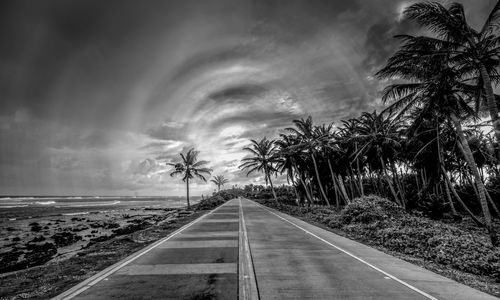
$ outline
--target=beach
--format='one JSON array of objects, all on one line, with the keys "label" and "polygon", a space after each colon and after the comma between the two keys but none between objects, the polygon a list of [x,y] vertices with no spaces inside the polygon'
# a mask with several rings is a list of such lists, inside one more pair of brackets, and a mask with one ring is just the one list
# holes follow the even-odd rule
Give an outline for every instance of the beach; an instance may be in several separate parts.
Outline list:
[{"label": "beach", "polygon": [[[186,199],[179,197],[95,197],[0,197],[0,273],[12,272],[52,262],[62,261],[79,254],[94,244],[111,238],[128,234],[156,225],[172,222],[182,214]],[[137,242],[141,242],[142,236],[136,236]],[[195,198],[191,203],[195,203],[199,200]]]}]

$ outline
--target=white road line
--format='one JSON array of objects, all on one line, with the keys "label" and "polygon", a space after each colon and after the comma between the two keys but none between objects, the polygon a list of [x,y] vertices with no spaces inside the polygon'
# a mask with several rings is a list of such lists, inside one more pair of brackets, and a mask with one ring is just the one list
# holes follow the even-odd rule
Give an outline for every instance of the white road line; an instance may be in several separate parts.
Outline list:
[{"label": "white road line", "polygon": [[388,273],[373,265],[359,257],[337,246],[322,238],[294,223],[286,219],[270,210],[258,203],[253,202],[263,209],[283,220],[300,229],[310,235],[339,250],[379,272],[392,279],[414,291],[429,299],[434,300],[439,300],[439,299],[421,290],[398,278]]},{"label": "white road line", "polygon": [[180,228],[168,236],[156,242],[142,250],[133,254],[128,258],[113,265],[91,277],[72,288],[51,299],[54,300],[62,300],[71,299],[80,294],[91,287],[104,279],[114,273],[121,268],[140,257],[157,247],[164,242],[168,241],[170,239],[198,222],[215,211],[219,209],[225,205],[221,205],[221,206],[196,219]]},{"label": "white road line", "polygon": [[254,267],[253,265],[246,227],[246,226],[241,199],[239,196],[240,227],[240,234],[239,257],[239,299],[246,300],[259,300],[260,298],[258,290]]},{"label": "white road line", "polygon": [[133,275],[131,276],[140,275],[183,275],[192,274],[196,275],[201,274],[237,274],[237,263],[202,263],[200,264],[169,264],[147,265],[131,265],[125,266],[116,272],[117,275]]},{"label": "white road line", "polygon": [[194,248],[226,248],[230,247],[237,248],[238,246],[238,240],[234,239],[229,240],[202,240],[180,241],[173,241],[157,246],[160,248],[165,249]]}]

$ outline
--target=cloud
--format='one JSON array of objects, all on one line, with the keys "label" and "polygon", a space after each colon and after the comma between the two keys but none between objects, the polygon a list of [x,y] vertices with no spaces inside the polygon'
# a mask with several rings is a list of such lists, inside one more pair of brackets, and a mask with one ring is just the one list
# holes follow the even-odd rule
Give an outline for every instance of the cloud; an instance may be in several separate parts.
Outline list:
[{"label": "cloud", "polygon": [[[37,2],[21,0],[0,2],[0,139],[0,194],[68,194],[91,193],[114,194],[184,194],[184,184],[177,178],[171,178],[164,163],[178,161],[180,152],[195,147],[201,151],[200,158],[210,161],[215,174],[223,174],[236,184],[264,182],[261,174],[246,175],[238,169],[240,159],[246,155],[241,149],[250,138],[276,137],[280,130],[291,125],[291,120],[312,115],[316,122],[332,122],[378,108],[380,83],[372,76],[398,46],[393,34],[415,32],[414,24],[401,18],[401,9],[413,1],[395,0],[350,1],[338,0],[257,0],[171,1],[149,0],[139,3],[129,0],[96,1],[52,0]],[[495,3],[466,0],[467,17],[475,27],[479,26]],[[199,194],[214,190],[209,183],[196,182],[192,193]],[[277,184],[285,182],[284,177],[278,177]]]}]

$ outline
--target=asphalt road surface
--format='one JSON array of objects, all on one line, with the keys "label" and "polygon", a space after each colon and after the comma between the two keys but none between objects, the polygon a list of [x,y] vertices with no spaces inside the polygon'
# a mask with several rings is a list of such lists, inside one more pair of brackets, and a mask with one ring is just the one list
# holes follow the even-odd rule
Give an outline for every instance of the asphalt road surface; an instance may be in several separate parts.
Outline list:
[{"label": "asphalt road surface", "polygon": [[498,299],[359,243],[350,240],[292,217],[267,208],[247,199],[234,199],[169,236],[67,291],[54,299],[300,299]]}]

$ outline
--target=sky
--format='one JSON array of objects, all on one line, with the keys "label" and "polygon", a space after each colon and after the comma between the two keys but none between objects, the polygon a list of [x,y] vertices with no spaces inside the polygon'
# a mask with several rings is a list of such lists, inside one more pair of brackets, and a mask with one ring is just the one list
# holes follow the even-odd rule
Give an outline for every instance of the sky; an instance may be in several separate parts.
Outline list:
[{"label": "sky", "polygon": [[[234,185],[264,183],[262,174],[247,175],[237,168],[245,154],[242,150],[250,138],[274,137],[293,120],[311,115],[316,123],[331,122],[357,116],[362,112],[380,109],[380,91],[383,84],[372,76],[398,46],[394,34],[418,32],[418,28],[400,14],[404,8],[415,1],[389,0],[280,0],[138,1],[116,0],[79,0],[9,1],[0,2],[0,195],[185,195],[185,186],[180,179],[170,177],[167,162],[178,162],[180,154],[193,146],[200,151],[200,158],[209,161],[214,175],[223,174]],[[469,22],[478,28],[494,5],[492,0],[463,0]],[[196,181],[190,185],[192,195],[208,194],[214,191],[214,184]]]}]

